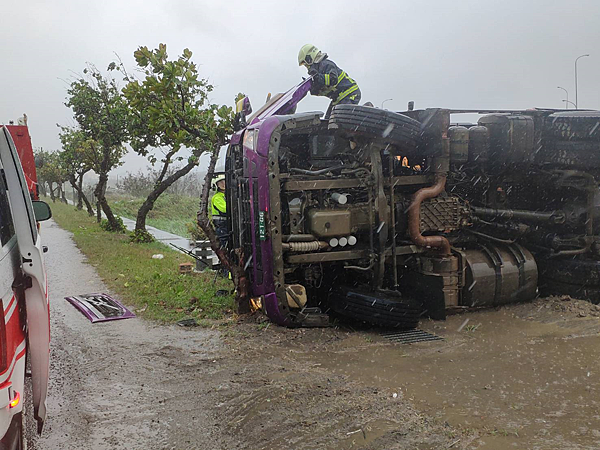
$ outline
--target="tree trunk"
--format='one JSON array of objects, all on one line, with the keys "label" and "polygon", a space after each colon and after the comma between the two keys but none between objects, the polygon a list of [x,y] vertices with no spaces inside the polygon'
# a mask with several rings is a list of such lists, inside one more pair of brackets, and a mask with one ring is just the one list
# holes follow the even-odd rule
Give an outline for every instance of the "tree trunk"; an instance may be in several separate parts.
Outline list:
[{"label": "tree trunk", "polygon": [[190,172],[197,164],[191,162],[186,165],[159,183],[144,201],[137,213],[136,220],[135,230],[146,232],[146,219],[148,214],[153,208],[154,204],[158,197],[176,181]]},{"label": "tree trunk", "polygon": [[78,211],[83,209],[82,190],[83,174],[78,174],[77,185],[77,187],[73,186],[77,193],[77,207]]},{"label": "tree trunk", "polygon": [[52,182],[48,182],[49,186],[50,196],[53,203],[54,201],[55,203],[56,199],[54,191],[53,184]]},{"label": "tree trunk", "polygon": [[218,157],[218,148],[213,152],[205,178],[201,196],[200,209],[197,216],[198,225],[203,230],[210,242],[212,250],[214,251],[224,268],[232,273],[234,284],[236,288],[236,296],[235,300],[236,310],[237,314],[244,314],[250,312],[249,299],[249,283],[243,268],[243,258],[238,258],[238,264],[232,264],[225,250],[220,247],[219,241],[213,228],[210,223],[208,213],[208,203],[210,187],[215,167]]},{"label": "tree trunk", "polygon": [[88,199],[83,190],[82,182],[84,173],[79,175],[79,180],[77,181],[74,175],[69,175],[69,181],[72,186],[77,192],[78,201],[77,208],[82,210],[82,206],[80,207],[82,201],[85,203],[88,214],[90,217],[94,217],[94,211],[91,204]]},{"label": "tree trunk", "polygon": [[90,217],[94,216],[94,211],[91,204],[88,199],[84,192],[83,187],[83,177],[85,173],[81,173],[79,177],[78,194],[79,199],[83,200],[86,206],[87,211]]},{"label": "tree trunk", "polygon": [[105,196],[106,188],[108,180],[108,175],[105,173],[101,173],[99,176],[99,181],[95,189],[94,193],[98,201],[99,208],[97,214],[98,221],[100,221],[101,217],[100,209],[104,213],[110,226],[113,231],[119,231],[121,228],[114,215],[107,201]]}]

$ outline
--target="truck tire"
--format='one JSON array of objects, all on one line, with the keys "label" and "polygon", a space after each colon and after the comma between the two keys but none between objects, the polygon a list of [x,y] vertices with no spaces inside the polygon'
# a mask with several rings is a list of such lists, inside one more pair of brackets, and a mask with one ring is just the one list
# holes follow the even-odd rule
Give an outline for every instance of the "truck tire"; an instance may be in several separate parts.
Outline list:
[{"label": "truck tire", "polygon": [[559,140],[552,138],[546,138],[540,150],[535,155],[535,162],[540,165],[548,165],[560,167],[566,167],[574,169],[582,169],[586,170],[595,169],[600,169],[600,141],[568,140]]},{"label": "truck tire", "polygon": [[543,138],[553,138],[563,140],[573,140],[600,141],[600,111],[574,111],[572,112],[561,112],[552,114],[546,117],[544,124]]},{"label": "truck tire", "polygon": [[388,328],[407,329],[413,329],[417,327],[422,311],[421,305],[417,302],[409,298],[383,296],[378,293],[366,293],[355,291],[341,291],[333,295],[331,301],[331,309],[335,312],[340,315],[354,320]]},{"label": "truck tire", "polygon": [[420,139],[421,123],[407,116],[398,113],[371,107],[346,104],[334,106],[330,117],[328,128],[342,130],[351,135],[367,137],[381,143],[396,146],[404,154],[414,152]]}]

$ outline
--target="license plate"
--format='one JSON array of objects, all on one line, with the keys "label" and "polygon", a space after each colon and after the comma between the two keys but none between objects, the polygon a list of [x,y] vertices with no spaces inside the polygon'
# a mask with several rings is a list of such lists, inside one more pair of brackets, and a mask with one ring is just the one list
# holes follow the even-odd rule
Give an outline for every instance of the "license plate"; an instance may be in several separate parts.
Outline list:
[{"label": "license plate", "polygon": [[265,216],[265,212],[263,211],[259,211],[259,237],[261,241],[265,241],[266,239],[266,231]]}]

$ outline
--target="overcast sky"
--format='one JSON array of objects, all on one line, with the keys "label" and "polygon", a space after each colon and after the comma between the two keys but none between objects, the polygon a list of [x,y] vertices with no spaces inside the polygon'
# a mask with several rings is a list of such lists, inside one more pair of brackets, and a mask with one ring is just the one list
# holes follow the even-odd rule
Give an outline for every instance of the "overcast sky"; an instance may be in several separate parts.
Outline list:
[{"label": "overcast sky", "polygon": [[[600,0],[508,0],[498,1],[472,0],[297,1],[105,0],[97,2],[74,0],[34,0],[22,1],[2,1],[0,35],[0,122],[7,122],[27,113],[34,146],[50,150],[59,148],[56,123],[73,124],[71,112],[64,104],[68,81],[90,61],[103,70],[119,54],[129,69],[134,67],[133,51],[142,44],[152,48],[164,42],[173,58],[188,46],[201,73],[215,85],[212,101],[232,105],[234,95],[241,91],[249,95],[255,110],[263,104],[268,92],[283,92],[300,81],[307,71],[297,65],[297,53],[302,44],[311,43],[328,53],[330,58],[357,80],[362,92],[362,102],[371,101],[378,107],[387,98],[386,109],[404,110],[408,101],[415,100],[415,107],[496,108],[562,107],[565,96],[559,85],[569,90],[569,100],[575,101],[574,59],[583,53],[591,56],[579,60],[579,108],[600,108]],[[314,97],[303,100],[298,111],[325,110],[330,102],[325,98]],[[129,155],[119,172],[137,171],[144,161]]]}]

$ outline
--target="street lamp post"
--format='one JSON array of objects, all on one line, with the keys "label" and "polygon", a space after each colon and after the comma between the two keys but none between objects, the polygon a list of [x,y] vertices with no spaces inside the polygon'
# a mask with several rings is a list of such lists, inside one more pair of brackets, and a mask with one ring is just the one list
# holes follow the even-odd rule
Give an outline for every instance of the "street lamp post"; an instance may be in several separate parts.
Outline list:
[{"label": "street lamp post", "polygon": [[382,100],[381,109],[385,108],[384,107],[384,103],[388,101],[392,101],[394,99],[390,98],[388,99],[387,99],[383,101]]},{"label": "street lamp post", "polygon": [[568,110],[569,103],[573,103],[568,101],[569,97],[568,91],[564,88],[559,86],[556,87],[559,89],[561,89],[565,91],[566,95],[566,100],[567,104],[566,106]]},{"label": "street lamp post", "polygon": [[561,101],[566,102],[566,109],[568,109],[568,105],[570,104],[576,107],[575,103],[572,102],[567,100],[563,100]]},{"label": "street lamp post", "polygon": [[576,97],[575,104],[575,108],[578,109],[578,92],[577,83],[578,79],[577,72],[577,61],[581,58],[591,56],[588,54],[583,54],[585,55],[581,55],[575,59],[575,91]]}]

